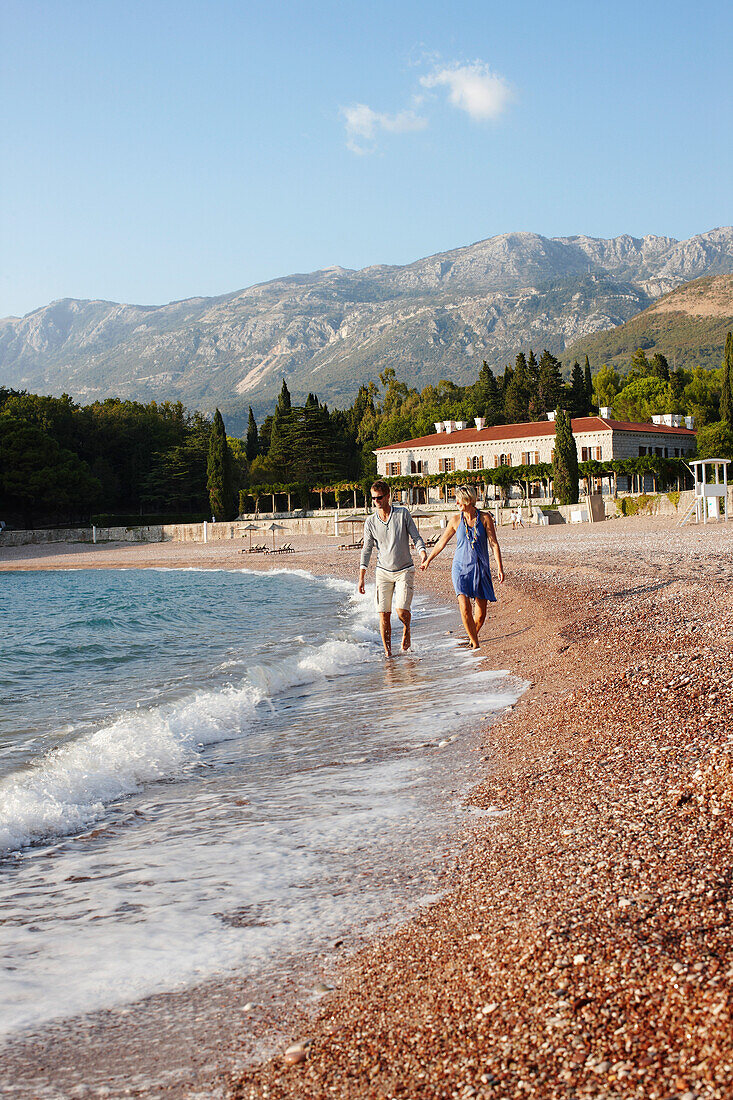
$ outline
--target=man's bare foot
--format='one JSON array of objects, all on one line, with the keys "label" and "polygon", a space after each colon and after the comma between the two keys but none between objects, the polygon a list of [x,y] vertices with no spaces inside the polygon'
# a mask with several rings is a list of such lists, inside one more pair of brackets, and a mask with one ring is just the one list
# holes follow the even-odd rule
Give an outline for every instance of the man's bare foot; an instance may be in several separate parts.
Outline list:
[{"label": "man's bare foot", "polygon": [[411,643],[411,634],[410,623],[404,625],[401,647],[402,652],[406,652],[410,649]]}]

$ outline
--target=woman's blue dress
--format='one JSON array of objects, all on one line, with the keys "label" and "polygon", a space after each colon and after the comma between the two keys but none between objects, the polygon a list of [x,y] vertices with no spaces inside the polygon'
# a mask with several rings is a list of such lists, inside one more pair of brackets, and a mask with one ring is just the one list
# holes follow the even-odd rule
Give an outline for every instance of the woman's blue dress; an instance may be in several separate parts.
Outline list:
[{"label": "woman's blue dress", "polygon": [[456,594],[496,602],[491,575],[488,540],[485,528],[481,520],[481,513],[477,511],[475,527],[468,527],[463,514],[456,533],[457,544],[452,566],[452,578]]}]

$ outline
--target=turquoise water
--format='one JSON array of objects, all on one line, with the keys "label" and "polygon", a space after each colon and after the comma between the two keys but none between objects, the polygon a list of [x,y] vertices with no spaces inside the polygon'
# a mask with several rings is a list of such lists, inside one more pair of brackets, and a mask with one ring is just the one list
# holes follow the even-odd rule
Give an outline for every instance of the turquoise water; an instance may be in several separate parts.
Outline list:
[{"label": "turquoise water", "polygon": [[0,1034],[8,1035],[78,1014],[138,1000],[155,992],[185,989],[228,973],[252,974],[281,955],[327,942],[344,928],[377,919],[397,896],[376,885],[388,870],[421,858],[452,812],[440,797],[446,736],[514,700],[518,687],[501,672],[487,672],[454,646],[455,611],[417,606],[414,653],[385,663],[375,628],[372,598],[357,596],[353,585],[296,571],[83,570],[3,574],[0,596],[0,919],[5,930],[0,955]]}]

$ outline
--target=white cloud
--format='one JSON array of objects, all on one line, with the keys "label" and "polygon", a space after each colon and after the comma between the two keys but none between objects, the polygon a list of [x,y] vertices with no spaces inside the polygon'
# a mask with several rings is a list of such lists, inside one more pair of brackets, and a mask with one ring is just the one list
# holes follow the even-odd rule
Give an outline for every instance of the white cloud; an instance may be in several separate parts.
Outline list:
[{"label": "white cloud", "polygon": [[483,121],[496,118],[501,114],[511,100],[512,95],[511,90],[504,78],[490,70],[489,66],[482,62],[476,61],[471,63],[463,64],[456,63],[436,70],[432,73],[419,79],[422,87],[433,88],[443,85],[449,89],[448,99],[452,105],[465,112],[476,121]]},{"label": "white cloud", "polygon": [[340,110],[346,121],[347,147],[355,153],[364,154],[374,151],[377,136],[380,131],[391,133],[403,133],[421,130],[427,126],[427,120],[417,115],[411,110],[405,110],[393,115],[377,112],[365,104],[357,104]]}]

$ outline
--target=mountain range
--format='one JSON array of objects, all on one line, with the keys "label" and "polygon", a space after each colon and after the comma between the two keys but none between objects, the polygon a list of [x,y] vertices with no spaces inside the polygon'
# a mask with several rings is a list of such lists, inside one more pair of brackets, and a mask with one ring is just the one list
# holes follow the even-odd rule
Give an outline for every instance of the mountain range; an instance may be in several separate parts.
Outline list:
[{"label": "mountain range", "polygon": [[354,271],[339,267],[284,277],[215,298],[194,298],[158,307],[63,299],[18,318],[0,319],[0,384],[56,394],[66,392],[82,402],[113,395],[144,400],[181,400],[191,408],[228,410],[237,421],[250,403],[258,414],[268,411],[285,378],[296,402],[312,390],[331,404],[347,405],[362,381],[374,380],[389,365],[412,387],[448,378],[460,384],[474,379],[483,360],[499,372],[523,348],[548,349],[557,355],[594,345],[592,340],[639,315],[662,296],[693,279],[733,273],[733,228],[724,226],[679,242],[669,237],[624,235],[608,240],[582,236],[548,238],[529,232],[509,233],[400,266],[377,265]]}]

